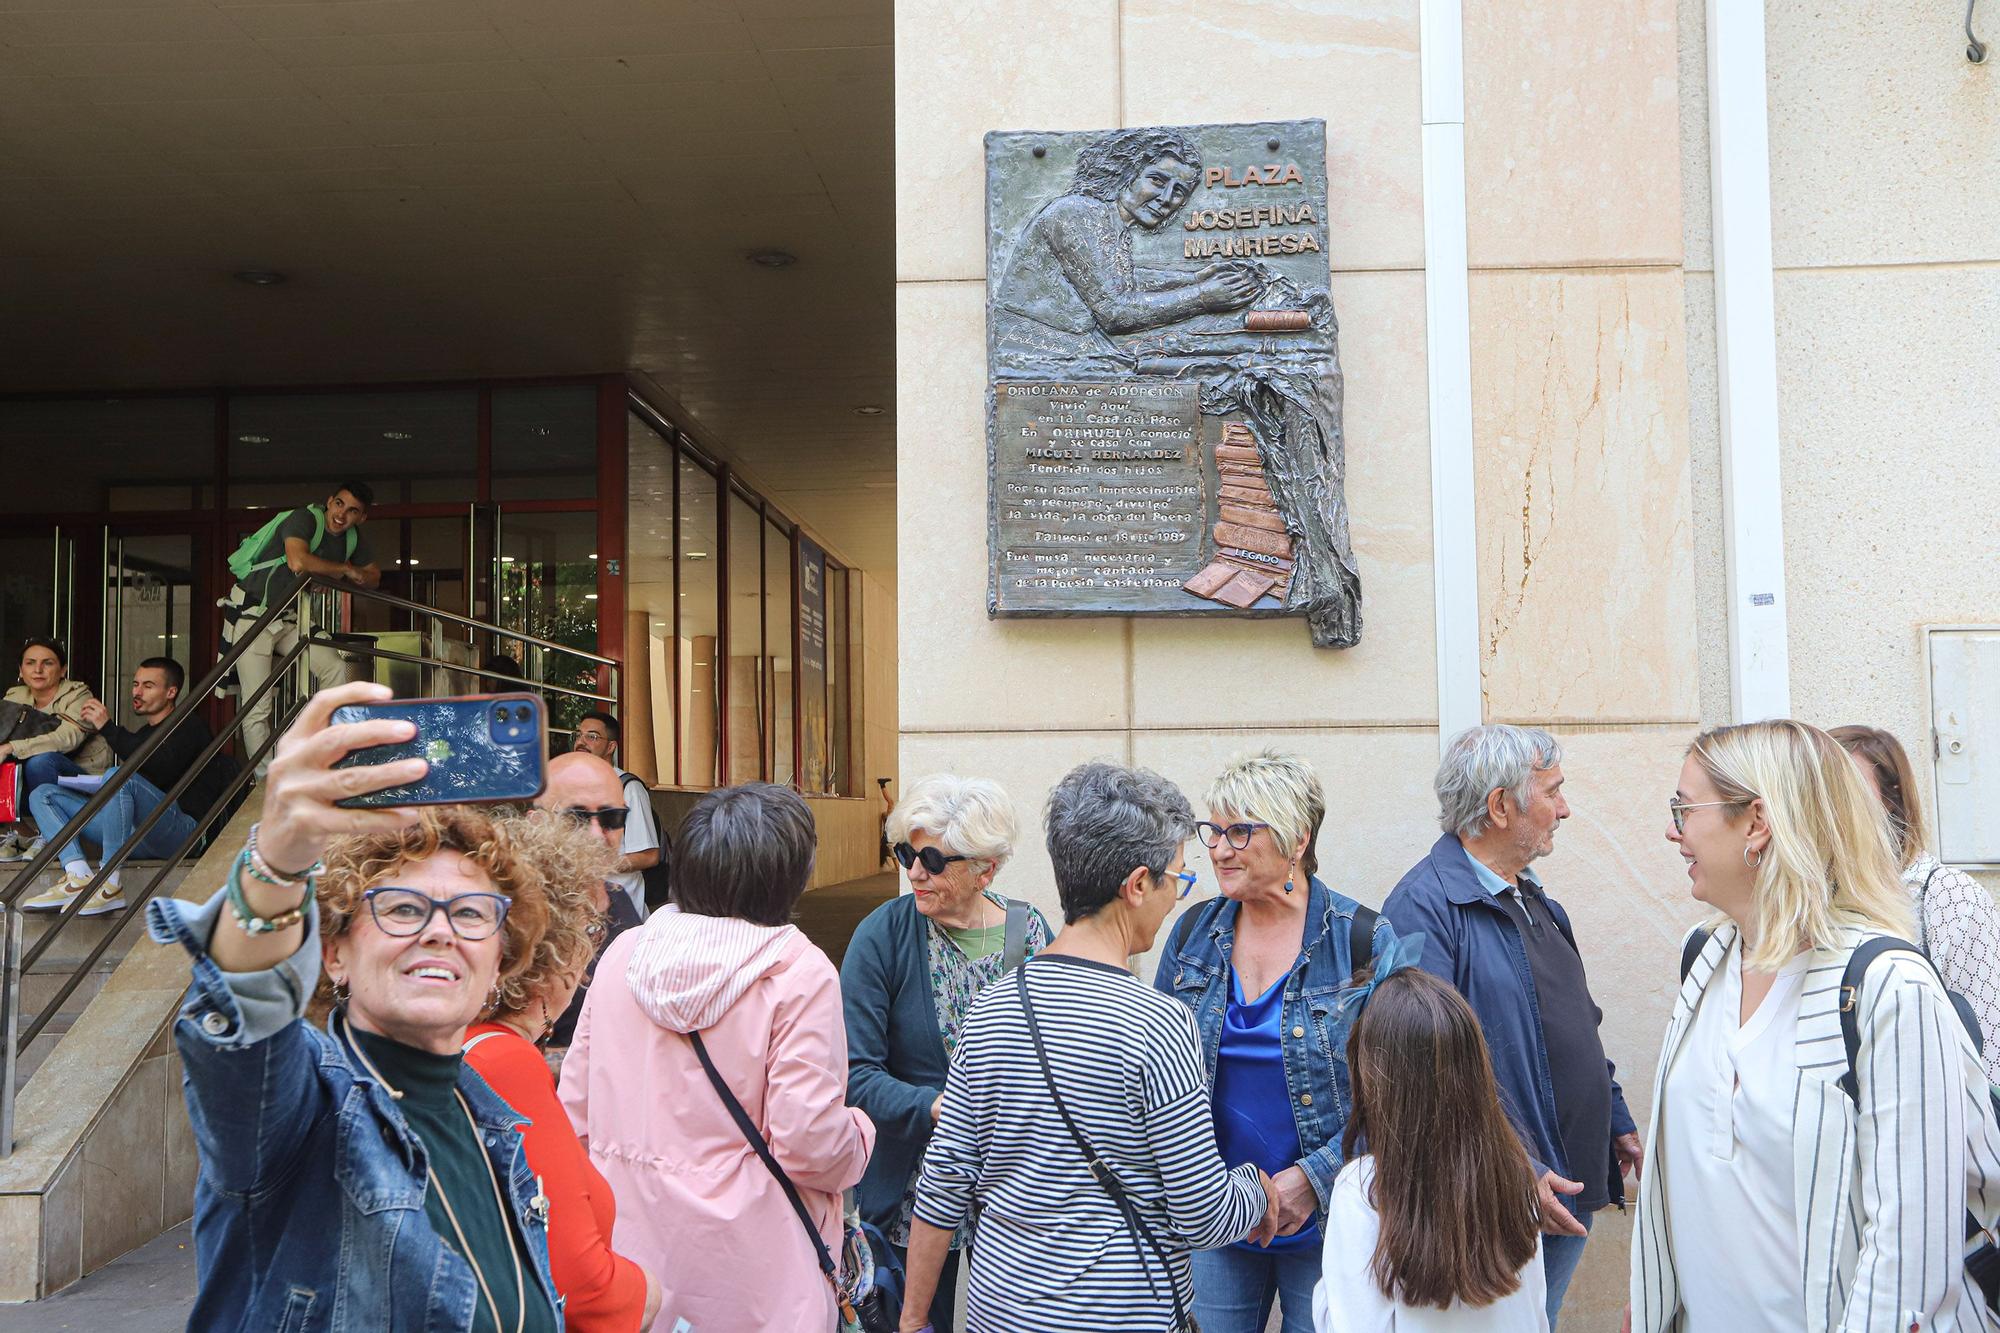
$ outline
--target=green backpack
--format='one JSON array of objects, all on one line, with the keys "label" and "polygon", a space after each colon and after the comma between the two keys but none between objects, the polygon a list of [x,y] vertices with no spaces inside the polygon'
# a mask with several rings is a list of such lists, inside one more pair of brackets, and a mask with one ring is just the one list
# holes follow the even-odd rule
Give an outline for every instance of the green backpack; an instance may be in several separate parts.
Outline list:
[{"label": "green backpack", "polygon": [[[285,563],[286,557],[282,545],[275,556],[259,559],[261,554],[274,538],[278,530],[296,511],[286,510],[278,513],[264,525],[248,536],[228,558],[228,567],[239,584],[249,577],[272,569]],[[309,505],[306,510],[314,518],[314,531],[308,550],[316,551],[325,534],[325,515],[323,506]],[[352,526],[345,531],[345,559],[351,559],[358,543],[358,533]]]}]

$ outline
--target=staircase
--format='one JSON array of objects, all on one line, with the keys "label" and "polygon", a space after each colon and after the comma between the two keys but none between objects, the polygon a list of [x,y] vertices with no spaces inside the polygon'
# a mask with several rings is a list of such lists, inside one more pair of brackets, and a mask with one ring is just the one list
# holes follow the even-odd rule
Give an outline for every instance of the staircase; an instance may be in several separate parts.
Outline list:
[{"label": "staircase", "polygon": [[[59,936],[59,944],[22,979],[26,1012],[38,1013],[101,938],[114,935],[113,946],[19,1059],[15,1152],[0,1162],[0,1302],[34,1300],[60,1289],[191,1216],[196,1156],[181,1091],[180,1063],[170,1030],[190,980],[187,955],[179,947],[155,945],[145,937],[141,911],[75,921]],[[201,899],[221,885],[262,803],[258,788],[194,866],[179,869],[161,885],[163,895]],[[158,868],[128,869],[126,888],[144,887]],[[28,942],[35,940],[53,913],[27,916]]]}]

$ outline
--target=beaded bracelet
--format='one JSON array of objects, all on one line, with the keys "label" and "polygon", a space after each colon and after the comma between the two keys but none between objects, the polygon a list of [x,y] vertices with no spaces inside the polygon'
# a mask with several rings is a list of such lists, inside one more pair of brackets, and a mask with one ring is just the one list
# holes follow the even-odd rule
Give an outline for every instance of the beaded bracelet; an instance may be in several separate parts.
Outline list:
[{"label": "beaded bracelet", "polygon": [[299,888],[308,886],[310,879],[323,868],[323,862],[316,861],[302,872],[292,873],[277,870],[262,856],[258,841],[259,824],[253,823],[249,831],[245,848],[252,877],[273,887],[284,888]]},{"label": "beaded bracelet", "polygon": [[[305,886],[309,891],[297,906],[267,918],[258,916],[252,911],[243,892],[241,878],[245,870],[250,867],[251,849],[247,846],[237,855],[226,885],[226,897],[237,924],[247,935],[256,936],[288,928],[303,921],[307,903],[311,901],[309,883]],[[253,878],[263,879],[252,870]]]}]

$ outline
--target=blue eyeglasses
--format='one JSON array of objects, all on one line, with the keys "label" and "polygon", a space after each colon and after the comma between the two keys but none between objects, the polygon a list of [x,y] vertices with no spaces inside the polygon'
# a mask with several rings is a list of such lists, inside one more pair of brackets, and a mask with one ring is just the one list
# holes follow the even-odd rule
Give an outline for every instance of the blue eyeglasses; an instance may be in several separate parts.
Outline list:
[{"label": "blue eyeglasses", "polygon": [[1191,871],[1184,870],[1171,877],[1181,882],[1177,895],[1177,899],[1185,899],[1197,884],[1197,875]]}]

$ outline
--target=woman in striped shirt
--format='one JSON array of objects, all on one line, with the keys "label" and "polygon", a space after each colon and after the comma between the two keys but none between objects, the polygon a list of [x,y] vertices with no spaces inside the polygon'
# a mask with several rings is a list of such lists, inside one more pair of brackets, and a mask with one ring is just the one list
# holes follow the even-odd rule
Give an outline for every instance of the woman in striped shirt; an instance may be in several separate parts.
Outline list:
[{"label": "woman in striped shirt", "polygon": [[[1663,1047],[1633,1233],[1630,1327],[1638,1333],[1824,1333],[1828,1330],[1976,1330],[1991,1327],[1983,1300],[1964,1268],[1962,1239],[1968,1211],[1988,1226],[2000,1210],[2000,1141],[1978,1053],[1931,966],[1910,950],[1882,952],[1851,993],[1841,979],[1854,950],[1870,937],[1910,938],[1911,915],[1880,809],[1834,738],[1800,722],[1777,720],[1720,728],[1695,739],[1681,772],[1667,835],[1686,861],[1692,896],[1723,914],[1687,971]],[[1845,991],[1859,1038],[1849,1084],[1840,1013]]]},{"label": "woman in striped shirt", "polygon": [[1181,1333],[1191,1298],[1188,1253],[1274,1234],[1279,1202],[1270,1177],[1251,1163],[1227,1169],[1217,1151],[1194,1024],[1186,1008],[1142,984],[1128,969],[1129,956],[1146,952],[1184,884],[1183,844],[1194,828],[1193,813],[1179,790],[1155,774],[1094,762],[1075,769],[1051,792],[1045,814],[1047,841],[1067,925],[1048,949],[976,999],[966,1016],[917,1189],[901,1329],[921,1333],[953,1229],[976,1213],[978,1230],[968,1285],[967,1333]]}]

